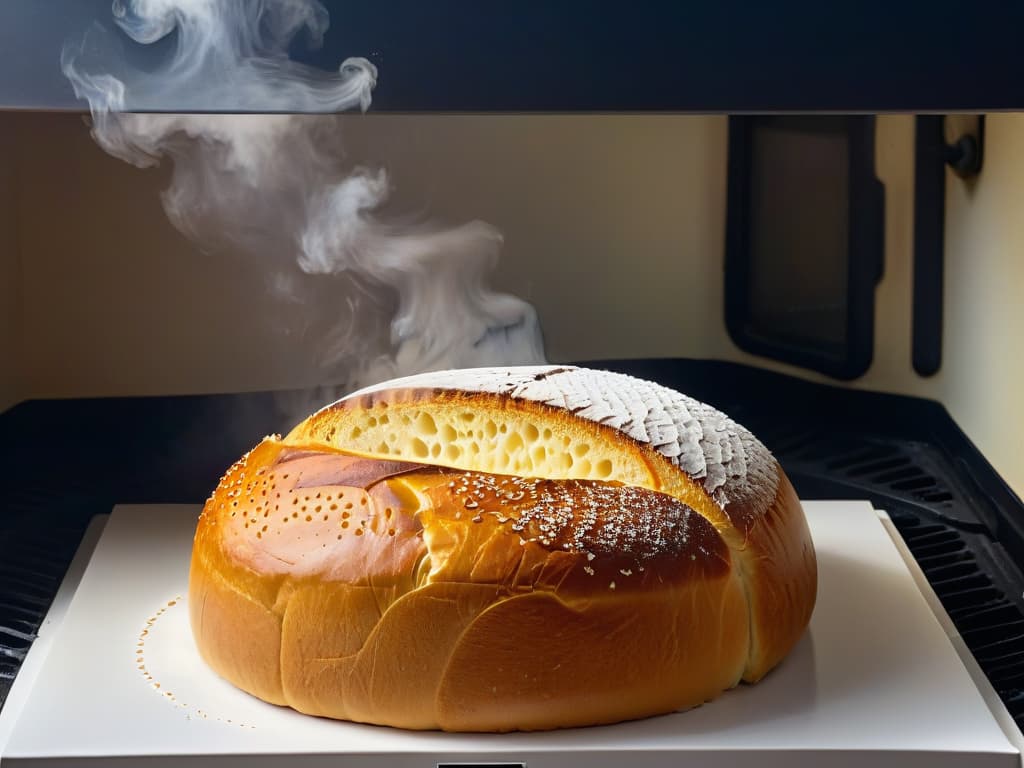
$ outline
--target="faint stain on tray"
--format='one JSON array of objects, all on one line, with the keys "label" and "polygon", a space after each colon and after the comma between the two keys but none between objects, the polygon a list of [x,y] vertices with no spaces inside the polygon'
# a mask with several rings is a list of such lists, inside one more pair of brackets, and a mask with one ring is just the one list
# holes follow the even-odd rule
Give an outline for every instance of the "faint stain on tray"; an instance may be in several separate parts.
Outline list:
[{"label": "faint stain on tray", "polygon": [[156,610],[153,615],[146,619],[145,624],[137,639],[135,655],[135,664],[143,678],[154,692],[171,705],[183,711],[186,719],[190,720],[194,719],[211,720],[254,730],[256,726],[213,715],[205,711],[198,706],[184,701],[179,701],[172,691],[164,689],[163,684],[151,674],[147,667],[145,657],[147,639],[158,621],[170,611],[180,607],[183,603],[183,599],[179,594]]}]

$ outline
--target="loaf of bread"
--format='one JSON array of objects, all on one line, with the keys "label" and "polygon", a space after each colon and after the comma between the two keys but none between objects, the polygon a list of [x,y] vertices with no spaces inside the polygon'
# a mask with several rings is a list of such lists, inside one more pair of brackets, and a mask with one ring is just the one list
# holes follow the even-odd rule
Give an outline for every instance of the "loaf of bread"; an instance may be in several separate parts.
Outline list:
[{"label": "loaf of bread", "polygon": [[716,410],[667,388],[620,374],[579,368],[544,366],[438,372],[395,380],[357,392],[318,411],[284,438],[269,436],[230,469],[204,507],[194,542],[189,589],[190,616],[197,647],[210,667],[233,684],[262,699],[314,715],[407,728],[464,731],[536,730],[617,722],[696,706],[743,681],[756,682],[785,657],[809,622],[816,594],[816,557],[800,504],[780,465],[753,435]]}]

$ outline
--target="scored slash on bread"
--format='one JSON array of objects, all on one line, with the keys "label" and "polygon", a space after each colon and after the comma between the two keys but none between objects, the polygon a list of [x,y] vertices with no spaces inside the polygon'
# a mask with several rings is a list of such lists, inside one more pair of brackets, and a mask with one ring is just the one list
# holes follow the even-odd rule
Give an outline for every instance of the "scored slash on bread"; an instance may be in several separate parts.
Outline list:
[{"label": "scored slash on bread", "polygon": [[572,367],[538,366],[427,373],[390,381],[357,392],[325,408],[297,426],[286,438],[286,443],[319,445],[372,457],[428,462],[461,469],[553,478],[605,479],[665,491],[691,504],[713,522],[723,522],[726,515],[738,531],[737,543],[769,503],[779,487],[778,465],[766,448],[742,427],[717,410],[663,386],[617,373]]},{"label": "scored slash on bread", "polygon": [[787,653],[809,621],[816,591],[816,565],[810,535],[796,495],[774,457],[750,432],[714,408],[661,385],[617,373],[573,367],[539,366],[428,373],[390,381],[359,391],[327,407],[294,428],[285,442],[326,446],[373,457],[440,463],[453,468],[549,478],[579,478],[609,480],[668,493],[688,505],[714,524],[737,557],[751,602],[753,641],[743,679],[757,681]]},{"label": "scored slash on bread", "polygon": [[[301,422],[284,440],[269,438],[230,471],[207,504],[197,532],[190,588],[194,634],[205,659],[222,675],[252,694],[314,714],[414,728],[461,730],[538,729],[624,720],[699,704],[741,680],[757,681],[790,651],[809,621],[817,588],[813,545],[796,494],[775,459],[749,432],[715,409],[662,386],[620,374],[570,367],[541,366],[430,373],[391,381],[354,393]],[[230,622],[244,622],[257,639],[241,657],[232,651]]]}]

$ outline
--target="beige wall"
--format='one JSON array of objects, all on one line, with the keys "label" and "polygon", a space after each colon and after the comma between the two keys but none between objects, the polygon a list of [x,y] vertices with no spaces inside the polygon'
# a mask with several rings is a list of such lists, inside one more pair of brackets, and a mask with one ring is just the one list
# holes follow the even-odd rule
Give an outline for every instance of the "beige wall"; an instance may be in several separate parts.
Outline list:
[{"label": "beige wall", "polygon": [[20,312],[21,283],[19,270],[18,231],[15,190],[17,185],[14,160],[18,151],[18,146],[11,122],[0,119],[0,413],[22,398],[20,347],[21,341]]},{"label": "beige wall", "polygon": [[357,119],[346,126],[353,154],[378,157],[391,168],[402,201],[427,201],[431,211],[448,220],[481,218],[494,224],[505,233],[506,246],[496,274],[498,284],[532,302],[541,314],[549,355],[552,360],[714,354],[707,328],[720,326],[722,311],[713,294],[720,280],[725,197],[726,117],[635,116],[462,116]]},{"label": "beige wall", "polygon": [[[15,114],[26,147],[20,161],[33,172],[24,174],[20,188],[23,271],[26,386],[34,397],[52,397],[199,392],[240,390],[251,375],[252,388],[285,386],[288,378],[281,374],[292,360],[286,347],[283,354],[250,317],[260,317],[266,304],[266,288],[258,270],[239,269],[231,259],[205,257],[172,228],[162,210],[158,196],[166,181],[165,169],[142,171],[107,156],[93,144],[80,116],[51,114]],[[279,366],[264,364],[284,357]]]},{"label": "beige wall", "polygon": [[976,185],[950,184],[947,195],[946,355],[939,396],[1019,495],[1024,495],[1024,271],[1024,114],[987,117],[984,172]]},{"label": "beige wall", "polygon": [[[726,123],[723,117],[635,116],[370,116],[339,119],[352,161],[387,164],[400,207],[416,207],[450,222],[482,217],[504,231],[507,245],[495,275],[496,285],[532,301],[540,313],[551,359],[681,355],[741,360],[816,379],[825,379],[743,354],[732,345],[722,323],[721,263],[724,240]],[[266,263],[236,254],[202,254],[168,224],[158,201],[166,170],[141,171],[108,157],[96,148],[76,115],[0,114],[0,133],[13,134],[22,168],[16,227],[0,226],[0,244],[20,242],[24,389],[34,397],[201,392],[293,387],[321,383],[322,328],[342,290],[335,283],[321,282],[316,303],[282,306],[265,288]],[[878,119],[877,172],[887,186],[886,275],[878,288],[876,357],[870,372],[852,385],[939,398],[1017,490],[1024,491],[1024,452],[1016,435],[1024,433],[1024,406],[1015,391],[1024,371],[1017,333],[1024,325],[1024,215],[1024,115],[989,117],[984,174],[972,188],[949,177],[947,243],[946,342],[943,368],[935,378],[918,378],[910,365],[910,305],[913,118],[891,115]],[[8,254],[0,259],[0,278],[16,274],[17,262]],[[14,347],[8,319],[0,328],[0,352]],[[0,376],[0,396],[12,397],[11,376]],[[307,329],[284,334],[299,321]]]},{"label": "beige wall", "polygon": [[[396,190],[396,208],[418,207],[449,222],[481,218],[501,228],[507,240],[495,277],[496,286],[530,300],[539,310],[551,358],[713,354],[706,331],[720,322],[721,312],[712,295],[718,277],[724,194],[724,118],[620,117],[367,117],[340,119],[351,159],[364,162],[386,161]],[[278,333],[296,320],[296,308],[283,305],[266,290],[267,262],[234,254],[203,255],[170,226],[159,204],[159,190],[167,183],[164,169],[142,171],[109,157],[93,145],[79,117],[69,115],[12,115],[26,143],[21,161],[33,169],[22,182],[26,363],[29,389],[37,396],[173,393],[278,388],[319,383],[322,337],[316,331],[344,297],[321,290],[319,303],[299,308],[308,332]]]}]

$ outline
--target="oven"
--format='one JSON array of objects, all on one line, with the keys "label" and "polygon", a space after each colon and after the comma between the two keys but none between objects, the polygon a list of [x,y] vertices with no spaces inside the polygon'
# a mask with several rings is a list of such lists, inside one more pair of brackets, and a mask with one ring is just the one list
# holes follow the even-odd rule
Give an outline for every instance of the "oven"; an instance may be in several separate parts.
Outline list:
[{"label": "oven", "polygon": [[[1024,7],[950,6],[924,14],[875,2],[844,7],[645,3],[613,12],[584,2],[493,4],[390,2],[142,2],[9,0],[0,9],[0,487],[0,761],[14,765],[85,765],[118,755],[157,765],[186,755],[75,751],[74,739],[19,736],[60,626],[115,506],[147,520],[157,561],[166,520],[189,520],[226,468],[265,434],[285,433],[309,412],[355,387],[394,375],[479,364],[576,362],[655,380],[718,407],[757,434],[780,461],[804,502],[859,503],[883,513],[885,529],[941,633],[1004,741],[994,746],[872,743],[868,716],[831,749],[825,736],[800,753],[764,747],[757,759],[814,764],[1019,764],[1024,716],[1024,536],[1020,327],[1024,321],[1021,199],[1024,188],[1024,60],[1018,46]],[[395,753],[356,741],[384,765],[485,764],[746,764],[758,742],[714,744],[690,753],[649,725],[630,731],[628,751],[610,726],[566,746],[554,738],[406,743]],[[282,757],[267,737],[250,751],[207,752],[209,764]],[[886,641],[893,658],[914,658],[914,634],[894,632]],[[342,742],[304,757],[363,765]],[[914,722],[911,703],[885,716]]]}]

